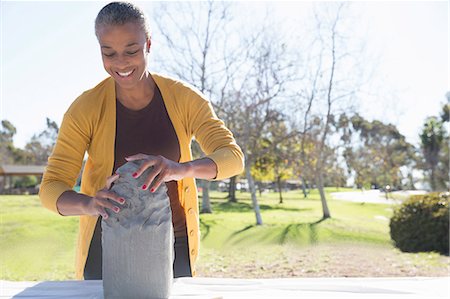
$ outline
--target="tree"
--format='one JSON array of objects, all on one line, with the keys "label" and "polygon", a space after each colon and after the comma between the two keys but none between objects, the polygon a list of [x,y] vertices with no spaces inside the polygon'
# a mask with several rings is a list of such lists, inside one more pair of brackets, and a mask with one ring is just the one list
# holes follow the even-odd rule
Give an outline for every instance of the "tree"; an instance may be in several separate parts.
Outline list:
[{"label": "tree", "polygon": [[30,141],[25,145],[25,151],[29,154],[32,159],[33,164],[44,165],[47,163],[48,158],[53,150],[58,135],[59,129],[58,125],[53,121],[46,117],[47,128],[38,134],[34,134]]},{"label": "tree", "polygon": [[443,148],[446,135],[445,129],[442,122],[436,117],[433,116],[426,119],[424,125],[420,134],[421,146],[422,151],[425,162],[425,169],[429,174],[429,178],[430,186],[432,190],[437,190],[438,186],[436,174],[439,161],[439,156]]},{"label": "tree", "polygon": [[450,190],[450,148],[449,150],[450,144],[450,132],[449,128],[450,118],[450,92],[446,93],[447,99],[447,104],[444,104],[442,110],[441,115],[441,119],[445,131],[444,138],[443,146],[441,152],[438,165],[437,178],[441,189],[446,190]]},{"label": "tree", "polygon": [[279,194],[280,203],[283,203],[282,190],[282,186],[286,179],[292,177],[292,166],[290,162],[291,156],[291,147],[293,143],[285,122],[281,114],[278,118],[274,117],[267,126],[267,133],[260,137],[258,146],[260,154],[258,154],[252,169],[251,173],[256,182],[261,181],[273,181]]},{"label": "tree", "polygon": [[[158,16],[155,21],[167,49],[164,53],[164,58],[158,61],[159,66],[196,87],[210,99],[215,109],[217,108],[216,103],[223,101],[223,97],[230,80],[225,75],[235,73],[231,69],[234,61],[227,42],[228,35],[226,29],[230,21],[229,4],[220,2],[208,1],[193,4],[189,2],[183,3],[175,3],[176,8],[171,4],[163,3],[157,11]],[[210,181],[202,180],[202,204],[201,213],[212,213],[209,195]],[[221,112],[217,111],[218,116],[222,117]]]},{"label": "tree", "polygon": [[359,89],[361,84],[362,72],[362,65],[359,60],[363,53],[360,48],[353,49],[343,33],[346,20],[344,14],[346,10],[346,4],[328,5],[317,6],[315,13],[315,26],[314,30],[315,36],[304,51],[307,55],[302,78],[298,95],[304,101],[299,101],[299,105],[307,108],[298,110],[303,112],[301,121],[297,121],[301,138],[300,160],[304,166],[309,164],[305,146],[309,143],[313,148],[313,167],[314,179],[320,195],[324,219],[331,217],[324,190],[325,182],[324,176],[327,168],[328,153],[334,153],[328,149],[332,148],[331,139],[335,111],[339,109],[350,111],[350,102]]},{"label": "tree", "polygon": [[[234,93],[229,96],[235,100],[233,104],[240,109],[236,111],[237,125],[236,136],[245,156],[245,173],[249,186],[257,225],[262,225],[262,219],[256,194],[255,182],[251,171],[253,166],[259,158],[264,157],[270,148],[262,146],[261,138],[268,138],[268,128],[274,123],[280,121],[281,115],[275,103],[286,96],[286,89],[293,77],[294,65],[290,59],[285,42],[285,37],[271,29],[273,25],[268,22],[257,31],[254,31],[241,43],[245,45],[246,52],[241,58],[244,62],[241,67],[238,75],[233,80]],[[277,144],[290,136],[272,136],[271,144]]]},{"label": "tree", "polygon": [[293,172],[291,159],[293,159],[291,154],[292,140],[291,136],[295,134],[290,134],[286,125],[285,121],[283,119],[278,121],[270,123],[268,129],[269,134],[270,138],[270,145],[271,149],[270,153],[273,157],[273,170],[275,182],[279,193],[279,203],[283,203],[282,189],[283,182],[290,177],[292,177]]},{"label": "tree", "polygon": [[415,151],[413,146],[407,142],[405,138],[393,124],[385,124],[377,120],[369,121],[357,114],[348,119],[346,115],[342,115],[339,124],[342,134],[342,138],[345,142],[344,156],[348,170],[354,172],[356,185],[360,188],[364,187],[369,188],[372,186],[379,187],[384,187],[387,185],[397,188],[401,190],[403,177],[401,171],[401,167],[408,167],[415,160]]},{"label": "tree", "polygon": [[15,147],[13,142],[13,138],[16,133],[16,128],[12,123],[7,120],[2,120],[1,124],[2,127],[0,131],[0,163],[5,164],[25,164],[30,163],[31,158],[24,150]]},{"label": "tree", "polygon": [[14,159],[13,154],[14,148],[13,141],[13,137],[16,133],[16,129],[13,125],[12,123],[7,120],[2,120],[1,124],[2,126],[1,130],[0,131],[0,163],[3,164],[9,164],[13,163]]}]

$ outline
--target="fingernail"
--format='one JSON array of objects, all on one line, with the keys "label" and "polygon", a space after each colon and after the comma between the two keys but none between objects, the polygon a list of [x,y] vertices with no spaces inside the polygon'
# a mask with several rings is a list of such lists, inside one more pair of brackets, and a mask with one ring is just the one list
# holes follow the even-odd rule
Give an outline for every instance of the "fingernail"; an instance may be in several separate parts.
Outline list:
[{"label": "fingernail", "polygon": [[148,186],[144,184],[142,187],[142,188],[144,191],[147,187]]},{"label": "fingernail", "polygon": [[153,193],[155,190],[153,187],[150,191]]},{"label": "fingernail", "polygon": [[136,177],[137,177],[137,172],[134,172],[136,173],[132,173],[134,174],[131,176]]},{"label": "fingernail", "polygon": [[107,219],[108,217],[108,215],[106,214],[102,216],[104,217],[102,218]]},{"label": "fingernail", "polygon": [[117,207],[115,207],[113,208],[116,213],[117,213],[121,210]]},{"label": "fingernail", "polygon": [[123,204],[125,201],[125,199],[123,198],[119,198],[119,202]]}]

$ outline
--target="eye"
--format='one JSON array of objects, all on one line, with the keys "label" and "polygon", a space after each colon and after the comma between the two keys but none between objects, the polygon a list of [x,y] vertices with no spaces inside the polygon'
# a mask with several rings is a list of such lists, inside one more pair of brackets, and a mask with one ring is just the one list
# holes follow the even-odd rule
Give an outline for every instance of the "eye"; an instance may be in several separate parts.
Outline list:
[{"label": "eye", "polygon": [[115,53],[110,54],[102,53],[105,57],[111,57],[115,55]]},{"label": "eye", "polygon": [[138,53],[140,51],[138,50],[134,51],[125,52],[129,55],[133,55]]}]

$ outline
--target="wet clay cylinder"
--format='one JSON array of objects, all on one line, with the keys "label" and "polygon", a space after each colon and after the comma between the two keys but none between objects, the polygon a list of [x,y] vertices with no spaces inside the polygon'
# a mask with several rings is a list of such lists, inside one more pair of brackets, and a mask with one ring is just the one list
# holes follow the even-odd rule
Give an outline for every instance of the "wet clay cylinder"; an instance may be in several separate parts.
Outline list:
[{"label": "wet clay cylinder", "polygon": [[120,196],[126,199],[126,204],[122,206],[118,205],[121,209],[120,213],[109,212],[109,217],[102,220],[103,274],[103,283],[104,295],[105,299],[118,298],[122,299],[129,298],[137,299],[144,298],[169,298],[173,280],[174,242],[172,216],[167,189],[164,183],[153,193],[141,188],[150,169],[136,179],[131,176],[138,168],[141,162],[133,161],[125,164],[116,171],[121,175],[115,182],[111,190]]}]

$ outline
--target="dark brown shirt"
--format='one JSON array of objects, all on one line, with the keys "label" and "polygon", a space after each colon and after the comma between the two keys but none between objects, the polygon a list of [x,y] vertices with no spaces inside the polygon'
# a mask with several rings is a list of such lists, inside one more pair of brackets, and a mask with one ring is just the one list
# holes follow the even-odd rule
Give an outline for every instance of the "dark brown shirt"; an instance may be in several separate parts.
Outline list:
[{"label": "dark brown shirt", "polygon": [[[152,155],[161,155],[170,160],[178,162],[180,158],[180,151],[179,142],[176,133],[165,106],[159,89],[156,86],[153,98],[149,104],[141,110],[135,111],[127,108],[116,99],[116,128],[115,151],[115,160],[113,172],[126,162],[125,157],[140,153]],[[186,227],[184,210],[181,205],[178,196],[177,181],[171,181],[166,183],[170,200],[172,212],[172,218],[175,236],[186,236]]]}]

